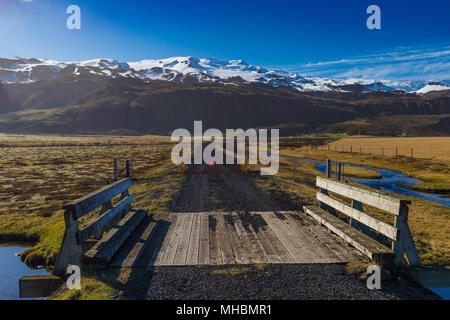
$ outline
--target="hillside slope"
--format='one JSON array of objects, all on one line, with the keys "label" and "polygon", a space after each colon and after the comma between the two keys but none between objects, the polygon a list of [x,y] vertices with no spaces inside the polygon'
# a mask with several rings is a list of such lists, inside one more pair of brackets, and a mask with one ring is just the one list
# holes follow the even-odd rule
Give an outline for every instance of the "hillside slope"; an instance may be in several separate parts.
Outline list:
[{"label": "hillside slope", "polygon": [[[437,115],[450,114],[450,94],[441,93],[431,93],[423,96],[398,94],[382,95],[373,94],[348,101],[313,96],[284,88],[246,84],[236,85],[213,83],[176,83],[164,81],[144,81],[137,79],[122,78],[110,79],[79,79],[75,82],[63,78],[23,85],[13,84],[7,85],[7,90],[16,102],[15,107],[19,111],[0,114],[0,132],[31,133],[55,133],[80,134],[95,133],[102,134],[120,131],[137,134],[167,134],[177,128],[192,129],[194,120],[202,120],[205,128],[234,128],[281,127],[289,135],[309,132],[338,123],[351,124],[351,120],[401,115]],[[345,125],[343,129],[352,129]]]}]

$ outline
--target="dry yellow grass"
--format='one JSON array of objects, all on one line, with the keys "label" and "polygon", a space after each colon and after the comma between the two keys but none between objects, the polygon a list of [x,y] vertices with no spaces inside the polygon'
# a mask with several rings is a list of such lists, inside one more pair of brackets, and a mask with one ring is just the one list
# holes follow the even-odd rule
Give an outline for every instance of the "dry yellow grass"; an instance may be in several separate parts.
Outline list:
[{"label": "dry yellow grass", "polygon": [[359,152],[377,155],[382,155],[382,148],[384,148],[384,155],[389,156],[395,156],[397,147],[398,155],[409,157],[411,156],[411,149],[413,149],[413,156],[416,158],[421,158],[440,161],[450,162],[450,137],[404,137],[382,138],[372,138],[363,137],[359,138],[348,138],[339,140],[330,144],[330,149],[339,151],[343,150],[349,152],[351,147],[355,153],[360,153]]},{"label": "dry yellow grass", "polygon": [[[414,190],[423,192],[450,193],[450,137],[404,138],[379,138],[358,137],[354,138],[345,138],[314,148],[310,146],[296,147],[288,147],[282,149],[283,154],[320,160],[331,159],[349,163],[365,165],[373,167],[399,171],[409,176],[414,177],[424,182],[413,187]],[[414,158],[410,157],[411,148],[414,148]],[[395,149],[398,145],[398,157],[395,156]],[[384,148],[384,155],[382,155],[381,148]],[[351,145],[353,152],[350,152]]]},{"label": "dry yellow grass", "polygon": [[130,145],[134,144],[139,145],[165,143],[170,142],[170,137],[166,136],[108,136],[100,135],[94,136],[84,135],[33,135],[11,134],[6,134],[0,133],[0,147],[17,147],[24,146],[22,147],[37,146],[67,146],[110,145]]},{"label": "dry yellow grass", "polygon": [[154,210],[164,208],[181,179],[175,175],[166,173],[176,170],[175,166],[171,165],[170,156],[171,145],[168,137],[120,137],[92,136],[88,137],[44,136],[22,136],[0,135],[0,169],[0,241],[17,241],[40,240],[38,244],[27,252],[27,263],[34,265],[47,265],[53,263],[55,252],[59,246],[64,228],[61,208],[63,204],[69,202],[110,183],[113,175],[113,156],[118,157],[120,170],[124,165],[124,160],[133,158],[136,180],[131,191],[135,193],[135,206]]}]

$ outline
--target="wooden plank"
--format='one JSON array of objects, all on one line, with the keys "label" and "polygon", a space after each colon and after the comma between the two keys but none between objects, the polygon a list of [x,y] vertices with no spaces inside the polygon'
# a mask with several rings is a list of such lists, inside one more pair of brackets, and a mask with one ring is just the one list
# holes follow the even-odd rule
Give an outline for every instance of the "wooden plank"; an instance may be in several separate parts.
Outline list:
[{"label": "wooden plank", "polygon": [[241,223],[245,229],[247,236],[246,236],[249,242],[253,257],[254,263],[268,263],[269,259],[265,250],[258,238],[252,226],[248,221],[246,215],[251,215],[248,213],[246,214],[238,214],[239,219]]},{"label": "wooden plank", "polygon": [[185,265],[188,252],[188,248],[190,241],[191,231],[193,218],[193,214],[182,214],[187,216],[186,217],[184,225],[182,229],[181,237],[178,246],[174,260],[173,265]]},{"label": "wooden plank", "polygon": [[220,215],[216,215],[217,221],[217,227],[219,238],[220,249],[221,251],[223,264],[227,265],[235,263],[235,259],[232,251],[231,244],[225,224],[224,216],[221,213]]},{"label": "wooden plank", "polygon": [[200,215],[200,233],[199,254],[199,264],[204,264],[206,265],[210,263],[209,244],[209,235],[208,216],[206,215]]},{"label": "wooden plank", "polygon": [[315,261],[322,263],[328,263],[339,262],[342,261],[325,246],[319,243],[313,236],[300,222],[300,221],[294,218],[294,214],[298,215],[300,213],[285,213],[285,216],[291,225],[297,226],[300,235],[299,236],[301,240],[305,243],[316,256]]},{"label": "wooden plank", "polygon": [[399,229],[395,227],[377,219],[370,216],[359,210],[353,208],[330,197],[320,193],[317,193],[317,199],[322,202],[332,207],[351,218],[361,222],[371,228],[385,235],[393,240],[397,240],[399,236]]},{"label": "wooden plank", "polygon": [[188,252],[186,260],[186,265],[197,265],[199,260],[199,254],[200,232],[200,215],[196,214],[193,214],[193,218],[190,237],[189,239]]},{"label": "wooden plank", "polygon": [[149,239],[151,238],[151,234],[155,231],[157,225],[157,221],[151,221],[147,226],[144,231],[139,238],[139,240],[129,253],[128,255],[122,264],[123,267],[128,266],[136,266],[136,265],[140,258],[143,254],[145,250],[146,246],[148,246],[150,242]]},{"label": "wooden plank", "polygon": [[147,241],[148,243],[145,248],[143,253],[139,259],[134,266],[136,267],[140,267],[155,266],[156,259],[162,254],[163,245],[171,225],[170,218],[170,213],[167,217],[163,217],[159,218],[153,217],[156,224],[154,231],[151,233],[150,237]]},{"label": "wooden plank", "polygon": [[264,219],[261,214],[257,213],[250,213],[250,223],[254,231],[266,254],[268,258],[268,263],[281,263],[282,260],[277,251],[273,246],[271,240],[267,236],[265,230],[267,227],[267,223]]},{"label": "wooden plank", "polygon": [[386,262],[394,258],[394,254],[392,250],[380,244],[371,238],[351,227],[338,218],[318,207],[309,206],[305,206],[304,209],[307,214],[311,216],[329,229],[337,235],[342,238],[371,259],[381,263]]},{"label": "wooden plank", "polygon": [[293,253],[297,263],[313,263],[318,262],[317,258],[312,250],[308,247],[306,242],[304,242],[297,228],[290,226],[285,216],[281,213],[268,213],[268,216],[278,228],[280,228],[284,234],[285,237],[291,242],[294,247]]},{"label": "wooden plank", "polygon": [[161,265],[169,243],[174,229],[175,229],[176,223],[179,216],[179,214],[171,213],[170,214],[167,218],[167,219],[170,224],[161,247],[157,256],[154,263],[156,267],[157,266]]},{"label": "wooden plank", "polygon": [[298,219],[298,223],[308,230],[312,237],[313,241],[322,247],[334,258],[341,262],[347,262],[355,260],[353,254],[349,253],[352,249],[342,245],[333,235],[332,236],[326,228],[321,226],[320,223],[315,220],[303,212],[302,215],[296,215],[295,219]]},{"label": "wooden plank", "polygon": [[281,228],[277,220],[279,219],[274,219],[271,215],[267,214],[265,217],[265,219],[273,232],[277,237],[291,257],[294,261],[294,262],[298,262],[302,263],[307,262],[305,258],[303,256],[299,256],[296,249],[289,239],[286,237],[284,229]]},{"label": "wooden plank", "polygon": [[232,217],[234,222],[235,229],[239,239],[242,248],[244,261],[242,262],[245,264],[256,263],[257,261],[257,253],[252,251],[253,250],[246,232],[241,220],[240,219],[237,213],[232,213]]},{"label": "wooden plank", "polygon": [[280,259],[282,263],[294,263],[295,261],[275,234],[274,234],[267,221],[265,215],[262,215],[263,219],[265,220],[267,225],[263,228],[264,232],[264,233],[274,249],[276,253],[276,254]]},{"label": "wooden plank", "polygon": [[141,224],[133,233],[121,247],[114,257],[111,262],[110,267],[131,267],[136,265],[140,258],[143,254],[147,246],[150,242],[149,240],[153,232],[156,228],[157,222],[152,220],[150,217],[146,217]]},{"label": "wooden plank", "polygon": [[329,179],[318,177],[317,176],[316,185],[321,188],[361,202],[366,204],[389,212],[395,215],[399,215],[401,205],[410,204],[410,201],[403,200],[394,198],[388,195],[354,186],[339,182]]},{"label": "wooden plank", "polygon": [[224,215],[224,216],[226,231],[228,233],[232,251],[235,261],[235,263],[239,264],[243,264],[246,263],[246,260],[242,246],[240,242],[239,237],[236,230],[234,220],[232,215],[230,214],[226,214],[228,215]]},{"label": "wooden plank", "polygon": [[222,259],[222,254],[220,248],[219,237],[217,227],[217,217],[212,214],[208,216],[209,238],[209,244],[210,264],[213,265],[218,265],[222,264],[223,260]]},{"label": "wooden plank", "polygon": [[247,228],[247,236],[250,242],[251,247],[252,251],[256,253],[255,259],[255,263],[265,263],[269,262],[269,258],[265,250],[256,234],[256,233],[251,225],[250,224]]},{"label": "wooden plank", "polygon": [[[237,231],[238,236],[245,236],[247,235],[245,229],[242,224],[242,223],[239,218],[239,216],[235,213],[232,214],[235,225],[236,233]],[[237,217],[237,221],[236,219]]]},{"label": "wooden plank", "polygon": [[88,263],[93,263],[99,266],[106,267],[111,260],[113,256],[139,224],[147,215],[147,211],[140,210],[135,212],[130,212],[99,241],[85,254],[85,258]]},{"label": "wooden plank", "polygon": [[299,234],[297,228],[291,228],[287,221],[286,217],[281,213],[275,212],[269,212],[271,213],[267,213],[268,217],[269,217],[283,230],[285,235],[294,246],[295,248],[299,248],[302,249],[305,245],[305,243],[300,239]]},{"label": "wooden plank", "polygon": [[103,214],[96,220],[91,222],[81,230],[80,229],[79,236],[81,243],[85,241],[92,236],[97,234],[100,232],[132,203],[134,199],[133,195],[129,195],[118,203],[118,204]]},{"label": "wooden plank", "polygon": [[187,215],[185,214],[178,214],[176,221],[175,227],[170,235],[169,234],[170,238],[162,260],[160,265],[169,266],[173,265],[174,261],[177,251],[180,240],[182,235],[184,223],[186,219]]},{"label": "wooden plank", "polygon": [[86,214],[110,200],[119,194],[125,191],[131,187],[132,183],[130,178],[127,178],[111,184],[101,189],[91,193],[70,203],[63,206],[64,209],[72,209],[74,213],[74,218],[78,219]]}]

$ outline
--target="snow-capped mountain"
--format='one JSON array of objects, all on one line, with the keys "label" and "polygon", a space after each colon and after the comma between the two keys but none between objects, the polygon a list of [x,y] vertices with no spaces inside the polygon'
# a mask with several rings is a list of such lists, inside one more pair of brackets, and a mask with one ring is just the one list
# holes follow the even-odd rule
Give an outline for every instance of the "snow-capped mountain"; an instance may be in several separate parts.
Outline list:
[{"label": "snow-capped mountain", "polygon": [[234,85],[241,83],[257,83],[270,85],[276,87],[290,87],[295,90],[304,91],[368,92],[377,90],[388,91],[400,90],[400,91],[423,94],[433,91],[450,90],[450,80],[430,81],[412,80],[371,80],[349,79],[345,80],[329,79],[302,75],[295,73],[249,65],[241,60],[233,60],[227,61],[210,58],[206,59],[200,59],[192,57],[173,57],[168,59],[146,60],[135,62],[121,62],[111,59],[99,59],[77,62],[61,62],[42,59],[0,58],[0,82],[7,83],[27,83],[54,79],[64,76],[72,76],[76,78],[83,75],[91,76],[118,77],[125,77],[146,80],[160,80],[180,82],[217,82],[225,84]]}]

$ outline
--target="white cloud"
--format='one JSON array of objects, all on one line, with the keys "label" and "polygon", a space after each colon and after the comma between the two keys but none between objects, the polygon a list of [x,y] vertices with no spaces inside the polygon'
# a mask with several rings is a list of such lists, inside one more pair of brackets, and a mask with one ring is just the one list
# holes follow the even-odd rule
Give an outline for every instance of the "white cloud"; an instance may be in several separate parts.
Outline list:
[{"label": "white cloud", "polygon": [[325,61],[282,67],[291,71],[317,76],[344,79],[354,78],[367,79],[414,79],[427,80],[450,79],[450,46],[442,46],[438,48],[417,49],[411,48],[401,48],[388,52],[332,61]]}]

